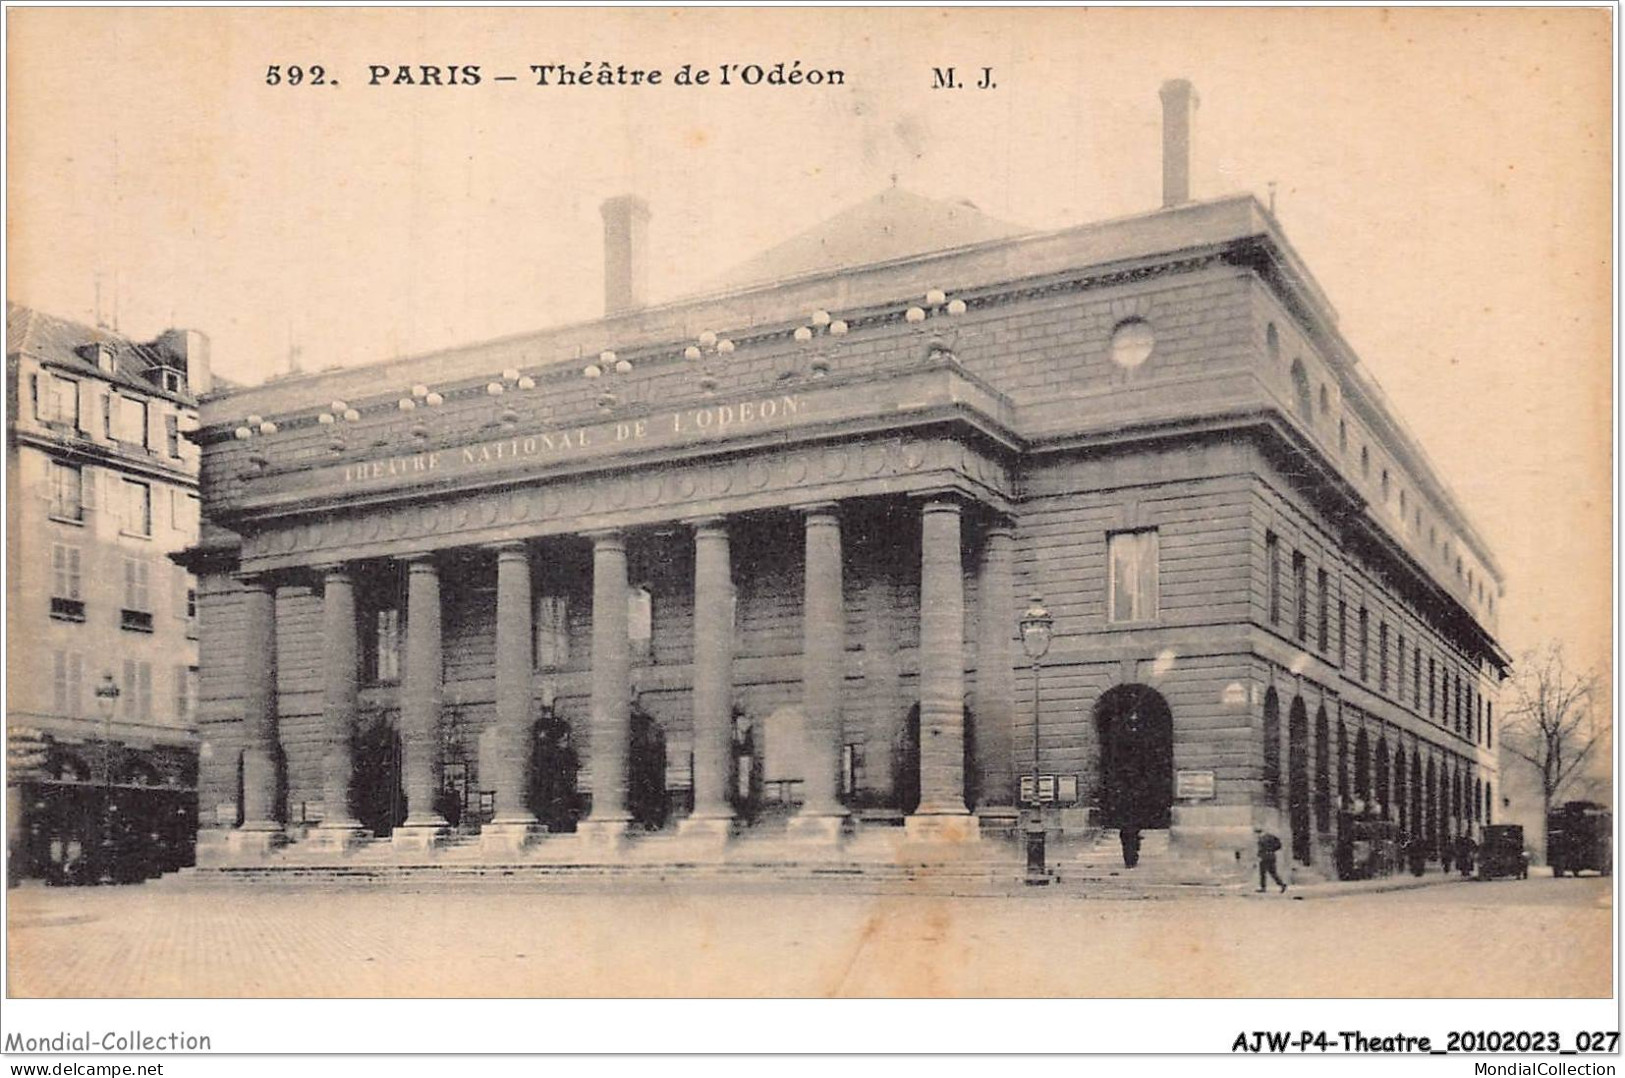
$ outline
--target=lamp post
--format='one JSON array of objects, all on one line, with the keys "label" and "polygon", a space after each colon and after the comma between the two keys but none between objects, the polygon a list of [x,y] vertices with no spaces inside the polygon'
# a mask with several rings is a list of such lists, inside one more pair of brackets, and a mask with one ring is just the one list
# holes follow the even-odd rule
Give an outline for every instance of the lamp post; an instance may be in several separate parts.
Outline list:
[{"label": "lamp post", "polygon": [[1033,681],[1033,728],[1032,795],[1033,809],[1026,828],[1027,859],[1026,882],[1033,885],[1047,884],[1048,878],[1046,863],[1046,835],[1039,792],[1040,756],[1040,667],[1051,641],[1053,621],[1040,596],[1034,596],[1029,607],[1018,623],[1024,651],[1032,663]]},{"label": "lamp post", "polygon": [[105,673],[94,691],[98,709],[102,717],[102,765],[103,799],[97,875],[99,881],[107,882],[113,879],[112,794],[112,756],[111,723],[121,692],[111,673]]}]

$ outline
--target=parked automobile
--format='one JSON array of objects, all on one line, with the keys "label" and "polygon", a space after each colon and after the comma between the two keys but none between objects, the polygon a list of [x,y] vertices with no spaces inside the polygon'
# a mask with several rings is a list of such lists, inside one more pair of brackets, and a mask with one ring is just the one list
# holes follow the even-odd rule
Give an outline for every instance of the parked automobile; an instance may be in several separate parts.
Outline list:
[{"label": "parked automobile", "polygon": [[1555,877],[1586,870],[1595,871],[1604,876],[1610,875],[1612,866],[1612,813],[1602,806],[1591,802],[1571,801],[1551,811],[1546,819],[1547,859]]},{"label": "parked automobile", "polygon": [[1523,827],[1513,824],[1493,824],[1483,827],[1482,841],[1478,854],[1478,879],[1513,877],[1527,880],[1529,860],[1525,846]]}]

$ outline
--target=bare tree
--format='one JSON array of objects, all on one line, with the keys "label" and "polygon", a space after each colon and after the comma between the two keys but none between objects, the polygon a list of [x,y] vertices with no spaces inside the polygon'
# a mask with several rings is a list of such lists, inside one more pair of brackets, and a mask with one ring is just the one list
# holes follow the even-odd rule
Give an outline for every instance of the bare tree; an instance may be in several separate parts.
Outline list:
[{"label": "bare tree", "polygon": [[1533,767],[1540,777],[1543,822],[1561,793],[1577,776],[1603,739],[1593,708],[1598,685],[1598,675],[1592,670],[1574,672],[1568,668],[1562,644],[1554,642],[1528,653],[1519,664],[1512,680],[1513,700],[1502,729],[1502,747]]}]

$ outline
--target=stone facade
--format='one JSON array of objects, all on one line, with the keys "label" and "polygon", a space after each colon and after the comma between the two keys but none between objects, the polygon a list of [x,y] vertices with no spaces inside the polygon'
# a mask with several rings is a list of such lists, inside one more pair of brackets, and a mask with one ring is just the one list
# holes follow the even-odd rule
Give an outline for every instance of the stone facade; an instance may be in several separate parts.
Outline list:
[{"label": "stone facade", "polygon": [[[1073,832],[1143,816],[1188,847],[1232,862],[1259,823],[1292,837],[1300,862],[1331,863],[1340,810],[1358,808],[1439,839],[1487,820],[1495,773],[1494,694],[1508,661],[1493,637],[1501,580],[1493,559],[1336,331],[1334,315],[1268,213],[1244,197],[783,281],[468,349],[281,382],[209,399],[200,435],[208,532],[190,557],[201,578],[205,828],[293,837],[356,830],[359,776],[399,773],[403,831],[432,845],[451,827],[507,849],[536,840],[542,727],[563,721],[584,833],[611,839],[651,821],[638,792],[658,762],[663,828],[719,838],[788,816],[787,834],[829,839],[902,819],[912,840],[957,842],[1010,827],[1033,756],[1033,680],[1014,618],[1038,594],[1054,615],[1054,642],[1041,667],[1038,766],[1050,825]],[[362,764],[361,730],[395,730],[400,762]]]}]

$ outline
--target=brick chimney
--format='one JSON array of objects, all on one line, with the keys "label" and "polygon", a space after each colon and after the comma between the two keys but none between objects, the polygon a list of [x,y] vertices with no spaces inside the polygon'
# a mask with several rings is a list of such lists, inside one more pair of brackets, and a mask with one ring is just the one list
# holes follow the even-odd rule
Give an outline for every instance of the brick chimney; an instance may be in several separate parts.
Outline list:
[{"label": "brick chimney", "polygon": [[1170,208],[1190,201],[1190,163],[1192,120],[1198,101],[1194,88],[1187,79],[1165,80],[1160,89],[1163,120],[1162,130],[1163,208]]},{"label": "brick chimney", "polygon": [[604,228],[604,265],[605,317],[622,314],[643,306],[646,301],[647,266],[647,237],[650,212],[646,202],[633,195],[621,195],[605,200],[601,206]]},{"label": "brick chimney", "polygon": [[202,396],[212,390],[212,375],[210,363],[210,341],[206,334],[196,330],[182,329],[170,329],[161,334],[154,343],[157,349],[169,357],[173,365],[186,374],[187,393],[196,398]]}]

